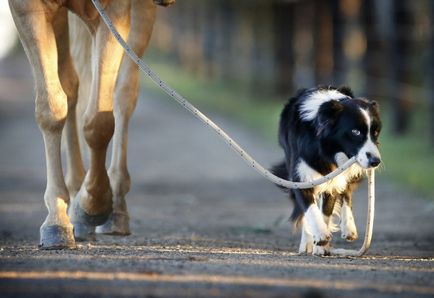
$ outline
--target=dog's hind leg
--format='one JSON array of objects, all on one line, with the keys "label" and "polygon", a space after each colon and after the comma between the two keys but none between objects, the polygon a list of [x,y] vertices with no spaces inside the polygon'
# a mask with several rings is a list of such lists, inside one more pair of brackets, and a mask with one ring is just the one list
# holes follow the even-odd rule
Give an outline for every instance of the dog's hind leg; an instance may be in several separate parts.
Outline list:
[{"label": "dog's hind leg", "polygon": [[[131,181],[128,169],[127,162],[128,127],[130,118],[134,111],[137,101],[139,90],[139,70],[137,66],[128,56],[124,55],[117,80],[114,98],[114,115],[116,124],[113,139],[113,148],[109,171],[110,182],[113,193],[113,211],[106,223],[102,226],[98,226],[96,231],[100,233],[122,235],[126,235],[130,234],[129,219],[125,197],[129,190]],[[128,43],[138,56],[142,56],[148,44],[152,31],[155,19],[156,7],[151,0],[133,0],[131,3],[131,22]]]},{"label": "dog's hind leg", "polygon": [[341,237],[346,240],[350,242],[354,241],[358,238],[358,234],[352,210],[352,195],[350,191],[342,195],[341,219]]},{"label": "dog's hind leg", "polygon": [[47,182],[44,198],[48,211],[48,215],[40,229],[40,248],[47,249],[70,248],[75,246],[73,234],[73,228],[67,214],[67,209],[69,202],[69,194],[64,179],[61,160],[61,137],[68,111],[68,100],[59,78],[58,69],[58,55],[53,24],[54,18],[61,8],[53,3],[49,4],[44,0],[26,1],[14,1],[10,0],[9,5],[23,45],[31,65],[36,85],[35,117],[43,136],[46,156]]}]

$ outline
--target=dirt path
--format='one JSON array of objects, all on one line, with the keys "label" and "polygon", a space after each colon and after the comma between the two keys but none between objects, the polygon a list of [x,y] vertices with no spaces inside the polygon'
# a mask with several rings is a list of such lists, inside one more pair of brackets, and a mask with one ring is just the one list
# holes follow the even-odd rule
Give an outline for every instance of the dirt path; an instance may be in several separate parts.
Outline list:
[{"label": "dirt path", "polygon": [[[45,179],[44,155],[41,137],[34,121],[32,99],[23,97],[32,89],[27,85],[15,92],[2,88],[0,98],[0,296],[62,296],[105,297],[118,296],[177,297],[188,296],[215,297],[287,297],[405,297],[434,296],[434,203],[428,199],[385,181],[381,176],[377,179],[377,208],[372,248],[366,257],[354,259],[324,258],[296,255],[299,238],[287,221],[290,211],[290,203],[282,192],[253,172],[205,127],[162,95],[144,94],[133,119],[130,137],[130,163],[133,185],[128,200],[131,215],[132,235],[126,238],[99,236],[97,242],[80,244],[77,250],[53,251],[38,251],[37,246],[40,226],[46,214],[43,198]],[[229,121],[214,117],[223,127],[264,164],[270,164],[282,157],[279,149],[263,142],[252,133]],[[355,199],[355,209],[359,233],[363,232],[366,208],[366,190],[363,185]],[[347,245],[334,236],[339,245],[358,249],[360,242]]]}]

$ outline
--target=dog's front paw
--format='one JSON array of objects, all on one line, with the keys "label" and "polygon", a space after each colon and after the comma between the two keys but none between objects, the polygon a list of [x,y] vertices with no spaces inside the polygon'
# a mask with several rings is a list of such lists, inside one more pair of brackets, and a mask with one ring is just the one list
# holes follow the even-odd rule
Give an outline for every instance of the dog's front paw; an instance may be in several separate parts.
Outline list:
[{"label": "dog's front paw", "polygon": [[358,239],[358,234],[355,226],[346,226],[348,227],[343,227],[341,233],[341,237],[349,242],[352,242]]},{"label": "dog's front paw", "polygon": [[324,246],[328,244],[332,238],[332,234],[326,229],[324,231],[313,234],[313,242],[315,246]]},{"label": "dog's front paw", "polygon": [[316,245],[323,246],[327,244],[331,239],[332,235],[326,224],[320,211],[316,205],[312,204],[308,209],[305,214],[305,220],[308,229],[312,235],[313,239],[313,243]]},{"label": "dog's front paw", "polygon": [[302,255],[308,255],[312,254],[313,250],[313,239],[311,234],[308,231],[307,232],[305,227],[303,227],[302,231],[300,244],[299,249],[299,254]]},{"label": "dog's front paw", "polygon": [[311,255],[313,252],[313,247],[312,243],[306,242],[304,243],[300,243],[299,250],[299,252],[298,250],[299,255]]},{"label": "dog's front paw", "polygon": [[314,245],[312,254],[318,256],[330,256],[331,254],[331,247],[329,243],[323,246],[315,245]]}]

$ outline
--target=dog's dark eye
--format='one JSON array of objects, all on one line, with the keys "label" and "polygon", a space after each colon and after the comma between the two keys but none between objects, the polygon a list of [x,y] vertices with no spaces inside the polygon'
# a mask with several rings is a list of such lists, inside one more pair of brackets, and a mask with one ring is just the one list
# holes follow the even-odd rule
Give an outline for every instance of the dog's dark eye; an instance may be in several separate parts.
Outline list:
[{"label": "dog's dark eye", "polygon": [[377,130],[373,132],[374,137],[378,137],[379,135],[379,131]]},{"label": "dog's dark eye", "polygon": [[361,134],[360,130],[354,129],[350,132],[355,136],[360,136]]}]

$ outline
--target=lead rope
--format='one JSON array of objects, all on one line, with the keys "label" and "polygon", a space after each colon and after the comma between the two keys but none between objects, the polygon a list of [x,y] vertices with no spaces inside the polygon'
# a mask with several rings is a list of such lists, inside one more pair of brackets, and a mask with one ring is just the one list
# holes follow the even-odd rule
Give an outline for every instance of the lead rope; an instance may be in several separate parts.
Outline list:
[{"label": "lead rope", "polygon": [[[217,125],[166,83],[146,64],[134,52],[120,35],[107,15],[98,0],[92,0],[95,7],[115,38],[124,49],[128,56],[132,59],[142,72],[146,74],[152,81],[162,89],[171,97],[201,121],[215,131],[226,144],[232,149],[251,167],[268,180],[276,184],[286,188],[299,189],[311,188],[327,182],[334,178],[343,172],[356,162],[356,158],[354,156],[332,172],[316,180],[307,182],[295,182],[282,179],[276,176],[266,169],[252,158],[247,152]],[[368,218],[365,235],[365,240],[362,249],[358,252],[346,250],[346,254],[358,256],[364,254],[369,247],[372,231],[373,216],[374,210],[374,206],[372,203],[372,208],[368,208]],[[368,206],[371,206],[371,199],[374,203],[374,169],[368,170],[368,185],[369,191],[368,202]],[[345,255],[344,251],[341,255]],[[353,254],[348,253],[353,252]]]}]

